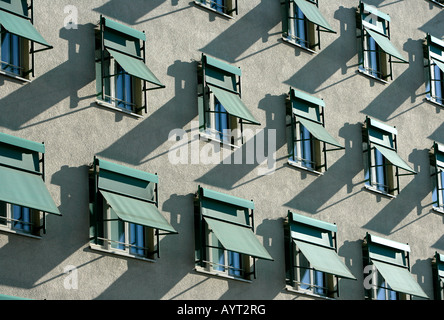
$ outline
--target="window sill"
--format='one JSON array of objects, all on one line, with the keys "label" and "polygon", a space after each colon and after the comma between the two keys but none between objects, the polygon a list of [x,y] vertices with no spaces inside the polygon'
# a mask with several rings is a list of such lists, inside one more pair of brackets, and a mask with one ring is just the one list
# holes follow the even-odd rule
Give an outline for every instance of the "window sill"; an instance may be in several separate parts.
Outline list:
[{"label": "window sill", "polygon": [[111,250],[103,248],[101,245],[97,245],[92,243],[89,244],[90,249],[110,254],[138,260],[149,262],[156,262],[156,260],[152,259],[150,259],[138,256],[128,253],[119,250],[115,250],[111,249]]},{"label": "window sill", "polygon": [[209,141],[220,144],[224,147],[232,149],[239,149],[240,147],[241,146],[234,145],[223,141],[217,138],[216,139],[213,135],[203,132],[199,132],[200,140],[208,142]]},{"label": "window sill", "polygon": [[324,173],[317,171],[313,169],[308,168],[303,166],[297,162],[293,161],[288,159],[287,161],[288,165],[289,165],[296,168],[301,169],[310,173],[320,176],[322,176]]},{"label": "window sill", "polygon": [[392,199],[396,198],[396,196],[383,191],[379,190],[372,186],[366,185],[365,184],[364,189],[374,193],[376,193],[380,195],[384,196],[390,199]]},{"label": "window sill", "polygon": [[389,82],[380,78],[377,77],[364,70],[360,68],[358,68],[358,72],[364,75],[365,76],[370,78],[374,80],[383,84],[389,84]]},{"label": "window sill", "polygon": [[127,111],[121,108],[113,106],[112,104],[105,102],[101,100],[97,99],[96,102],[98,105],[114,111],[120,112],[120,113],[131,116],[138,119],[141,118],[143,118],[143,116],[129,111]]},{"label": "window sill", "polygon": [[285,290],[293,294],[297,294],[303,296],[320,299],[323,300],[335,300],[337,299],[333,298],[328,297],[313,293],[309,291],[304,291],[296,289],[295,288],[290,286],[291,285],[287,285],[285,288]]},{"label": "window sill", "polygon": [[29,83],[32,81],[28,79],[27,79],[12,73],[7,72],[0,70],[0,74],[10,78],[12,78],[21,82],[25,83]]},{"label": "window sill", "polygon": [[438,107],[443,108],[444,108],[444,104],[437,102],[434,100],[432,99],[434,98],[427,97],[423,99],[425,100],[424,101],[428,102]]},{"label": "window sill", "polygon": [[194,4],[201,8],[208,10],[225,18],[230,19],[234,19],[234,17],[222,12],[216,10],[212,8],[207,5],[201,3],[197,1],[194,1]]},{"label": "window sill", "polygon": [[213,276],[227,279],[234,280],[246,283],[252,283],[252,281],[250,280],[245,279],[232,276],[220,272],[214,271],[210,271],[205,268],[199,266],[195,266],[194,270],[198,273],[202,273],[204,274]]},{"label": "window sill", "polygon": [[313,54],[317,54],[317,52],[311,49],[305,47],[301,45],[296,43],[295,41],[291,40],[288,39],[283,36],[282,36],[281,40],[288,44],[292,46],[297,47],[303,50]]},{"label": "window sill", "polygon": [[8,233],[15,234],[21,236],[27,237],[35,239],[42,239],[42,237],[27,233],[11,229],[5,226],[1,225],[0,227],[0,231],[6,232]]},{"label": "window sill", "polygon": [[442,214],[444,214],[444,208],[440,207],[432,207],[432,210],[435,212]]}]

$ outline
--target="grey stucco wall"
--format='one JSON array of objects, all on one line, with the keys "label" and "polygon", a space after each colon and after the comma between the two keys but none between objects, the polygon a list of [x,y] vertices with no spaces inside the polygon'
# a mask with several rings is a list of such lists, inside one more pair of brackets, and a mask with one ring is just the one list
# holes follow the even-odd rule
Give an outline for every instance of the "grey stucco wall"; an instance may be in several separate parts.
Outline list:
[{"label": "grey stucco wall", "polygon": [[[409,59],[410,65],[394,64],[394,80],[385,85],[358,74],[355,12],[358,0],[320,1],[321,11],[338,34],[321,33],[322,49],[315,55],[281,42],[281,7],[278,0],[259,0],[239,1],[239,14],[230,20],[197,7],[190,1],[168,0],[72,0],[35,0],[35,27],[55,49],[36,54],[36,76],[28,85],[0,75],[0,128],[2,132],[39,142],[44,140],[46,147],[46,184],[63,217],[47,216],[47,234],[40,240],[0,232],[0,293],[35,299],[293,299],[304,298],[285,291],[284,240],[282,223],[289,209],[301,214],[338,224],[338,252],[358,281],[340,280],[340,299],[364,299],[361,242],[367,231],[411,246],[411,271],[426,293],[433,297],[431,258],[435,251],[444,251],[443,216],[431,211],[431,186],[427,151],[435,140],[444,143],[441,109],[423,101],[425,91],[422,42],[427,32],[442,38],[444,15],[443,10],[427,1],[406,0],[402,1],[367,0],[367,3],[378,7],[392,17],[391,42]],[[265,129],[276,129],[277,160],[275,173],[265,176],[258,176],[258,165],[208,165],[202,164],[172,165],[168,160],[168,152],[173,143],[167,139],[171,130],[181,128],[190,132],[193,121],[198,121],[196,66],[203,52],[242,68],[242,99]],[[131,167],[158,174],[160,179],[160,209],[179,234],[161,238],[161,256],[155,264],[92,251],[88,245],[89,230],[87,168],[95,155]],[[193,195],[199,185],[255,201],[255,233],[275,261],[257,261],[257,280],[245,283],[212,277],[194,272]],[[148,113],[138,119],[97,106],[95,102],[94,44],[94,25],[98,22],[100,14],[147,33],[147,64],[167,89],[150,91]],[[328,153],[329,170],[322,176],[311,175],[286,165],[285,96],[291,86],[325,100],[327,130],[345,146],[345,150]],[[400,178],[402,192],[394,199],[388,199],[364,190],[361,138],[361,126],[366,114],[398,128],[399,153],[419,174]],[[78,9],[78,29],[67,30],[63,26],[65,5],[75,5]],[[78,290],[66,290],[64,268],[69,265],[77,266],[79,278]],[[244,147],[233,152],[245,152]]]}]

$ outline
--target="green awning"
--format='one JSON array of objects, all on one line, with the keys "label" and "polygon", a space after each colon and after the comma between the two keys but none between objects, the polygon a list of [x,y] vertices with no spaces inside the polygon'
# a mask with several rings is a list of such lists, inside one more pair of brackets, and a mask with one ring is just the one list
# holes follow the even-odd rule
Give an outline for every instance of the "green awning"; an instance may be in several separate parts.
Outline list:
[{"label": "green awning", "polygon": [[151,71],[145,64],[142,60],[136,58],[119,52],[108,48],[107,49],[109,52],[115,59],[124,70],[129,74],[135,77],[161,87],[165,87],[164,86]]},{"label": "green awning", "polygon": [[58,215],[61,215],[58,209],[50,195],[41,176],[36,174],[31,173],[0,166],[0,200],[9,203],[41,211]]},{"label": "green awning", "polygon": [[221,221],[205,217],[205,220],[210,228],[226,250],[248,255],[256,258],[268,260],[273,260],[273,259],[255,236],[253,232],[250,228]]},{"label": "green awning", "polygon": [[315,270],[335,275],[339,277],[351,279],[356,280],[356,279],[346,266],[345,264],[338,255],[333,248],[326,247],[301,241],[293,239],[297,246],[310,263],[310,264]]},{"label": "green awning", "polygon": [[36,29],[28,19],[22,18],[11,13],[0,10],[0,24],[9,32],[16,35],[27,39],[34,42],[38,43],[47,47],[51,47],[42,36]]},{"label": "green awning", "polygon": [[13,296],[8,295],[0,294],[0,300],[5,300],[3,301],[8,300],[31,300],[29,299],[19,297]]},{"label": "green awning", "polygon": [[432,62],[436,64],[443,73],[444,71],[444,62],[442,62],[436,59],[432,59]]},{"label": "green awning", "polygon": [[130,27],[114,21],[106,18],[104,18],[105,22],[105,27],[108,28],[112,29],[121,33],[140,40],[145,41],[146,41],[146,37],[145,33],[137,30]]},{"label": "green awning", "polygon": [[392,56],[406,63],[409,63],[393,45],[388,37],[382,35],[368,28],[364,28],[368,33],[376,42],[383,51]]},{"label": "green awning", "polygon": [[397,266],[387,263],[375,260],[372,260],[372,262],[385,280],[393,290],[401,293],[410,294],[415,296],[425,298],[429,298],[415,280],[407,268]]},{"label": "green awning", "polygon": [[243,207],[245,208],[254,209],[254,202],[249,200],[244,199],[230,195],[204,188],[201,188],[202,192],[202,195],[206,198],[219,201],[228,204],[235,206]]},{"label": "green awning", "polygon": [[297,117],[297,120],[300,121],[303,126],[317,139],[323,142],[336,146],[340,148],[344,148],[343,147],[335,138],[331,136],[328,132],[321,124],[299,117]]},{"label": "green awning", "polygon": [[290,88],[290,96],[292,100],[295,98],[300,99],[315,105],[325,107],[325,103],[324,100],[321,99],[313,96],[302,91],[294,89],[295,88]]},{"label": "green awning", "polygon": [[293,0],[308,20],[317,25],[324,28],[329,31],[336,33],[336,31],[332,29],[332,28],[325,18],[324,18],[319,10],[319,8],[313,3],[306,0]]},{"label": "green awning", "polygon": [[154,204],[144,201],[109,192],[101,190],[100,191],[110,206],[121,220],[132,223],[173,233],[178,233],[166,220]]},{"label": "green awning", "polygon": [[238,94],[224,90],[215,86],[208,84],[210,89],[221,103],[228,113],[233,116],[237,117],[241,119],[249,122],[252,124],[260,125],[260,123],[256,120],[240,98]]},{"label": "green awning", "polygon": [[398,155],[396,151],[376,144],[374,145],[381,153],[391,164],[395,166],[416,174],[416,172]]}]

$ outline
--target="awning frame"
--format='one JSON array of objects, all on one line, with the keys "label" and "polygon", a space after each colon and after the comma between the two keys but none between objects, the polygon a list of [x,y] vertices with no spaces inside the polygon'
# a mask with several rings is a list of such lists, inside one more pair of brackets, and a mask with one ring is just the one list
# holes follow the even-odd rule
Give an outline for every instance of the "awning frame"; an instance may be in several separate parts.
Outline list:
[{"label": "awning frame", "polygon": [[[373,186],[372,181],[372,168],[376,168],[378,166],[372,164],[372,150],[376,149],[376,145],[379,143],[370,140],[370,128],[375,128],[380,131],[383,131],[392,137],[393,145],[391,149],[397,153],[397,131],[395,127],[390,127],[384,124],[370,118],[367,115],[363,127],[363,142],[367,144],[367,148],[364,148],[363,151],[367,158],[368,168],[368,179],[365,179],[364,183],[370,186]],[[395,179],[394,187],[389,189],[387,193],[392,194],[396,191],[397,195],[400,193],[400,189],[399,176],[408,176],[416,174],[417,172],[399,173],[399,167],[393,164],[389,163],[382,166],[393,166]],[[382,147],[387,148],[386,146],[381,145]],[[388,129],[393,129],[390,131],[386,130]]]},{"label": "awning frame", "polygon": [[[30,41],[30,49],[29,53],[31,56],[31,68],[28,70],[24,71],[23,76],[25,77],[30,74],[34,77],[35,77],[35,59],[34,54],[40,52],[48,50],[53,49],[53,46],[50,45],[40,49],[35,49],[34,41]],[[0,8],[0,10],[19,17],[23,19],[28,19],[33,26],[34,20],[34,8],[33,6],[34,0],[29,0],[31,1],[27,8],[30,12],[30,16],[25,16],[17,13],[13,11],[8,10],[5,8]]]},{"label": "awning frame", "polygon": [[[308,140],[306,139],[297,139],[295,133],[296,125],[300,123],[297,117],[306,118],[304,120],[316,122],[309,118],[294,114],[293,109],[293,105],[295,101],[300,101],[305,104],[309,105],[309,107],[318,108],[320,120],[317,122],[325,128],[325,104],[323,100],[307,94],[301,91],[296,90],[290,86],[290,90],[287,96],[287,116],[289,115],[291,117],[291,121],[287,123],[287,127],[290,126],[291,139],[287,139],[290,144],[288,157],[295,158],[294,149],[296,143]],[[323,168],[326,172],[328,168],[327,159],[327,152],[336,151],[346,149],[344,147],[327,148],[327,144],[325,141],[321,141],[317,139],[312,135],[312,140],[318,140],[322,145],[321,151],[322,155],[321,163],[315,166],[315,171],[318,171]]]},{"label": "awning frame", "polygon": [[[96,63],[100,61],[101,65],[100,70],[101,68],[101,100],[105,102],[105,78],[115,77],[117,74],[106,76],[105,73],[105,49],[106,51],[105,40],[106,18],[100,15],[99,27],[100,37],[100,58],[96,59]],[[134,108],[133,112],[138,113],[143,110],[146,114],[148,111],[148,106],[147,91],[165,88],[165,85],[160,85],[152,83],[155,86],[151,88],[148,88],[146,79],[139,79],[142,83],[142,90],[143,102],[141,106],[137,108]],[[142,60],[145,65],[146,63],[146,39],[137,38],[142,44],[140,48],[141,52],[141,57],[131,56],[132,58]],[[122,54],[129,55],[115,48],[114,48],[112,49]],[[113,55],[109,54],[111,59]]]},{"label": "awning frame", "polygon": [[[199,185],[194,199],[195,241],[196,245],[195,250],[196,251],[195,262],[196,266],[203,268],[209,260],[206,256],[206,252],[205,248],[213,248],[207,243],[205,229],[205,217],[202,212],[204,198],[213,201],[220,201],[225,202],[224,199],[212,196],[208,197],[205,196],[205,189]],[[254,205],[243,206],[241,202],[236,201],[232,203],[226,201],[227,205],[231,205],[248,210],[248,221],[246,221],[246,225],[230,221],[223,220],[212,216],[207,218],[210,219],[217,220],[247,228],[249,228],[254,234]],[[248,272],[242,271],[243,277],[246,279],[252,276],[255,280],[256,278],[256,257],[249,256],[252,260],[251,270]],[[223,195],[230,201],[229,196],[227,195]],[[239,201],[245,201],[247,200],[238,198]],[[219,248],[222,249],[226,248]]]},{"label": "awning frame", "polygon": [[[99,209],[101,206],[99,203],[99,195],[100,191],[99,184],[100,159],[95,156],[93,162],[90,166],[89,174],[90,186],[94,190],[90,190],[90,208],[92,216],[91,227],[94,227],[94,235],[89,237],[91,242],[98,246],[100,245],[99,240],[105,240],[112,241],[109,239],[104,239],[99,236],[99,229],[100,231],[104,221],[118,221],[116,220],[124,221],[119,218],[117,219],[105,219]],[[154,196],[153,200],[145,199],[143,200],[137,197],[133,197],[125,193],[124,197],[132,198],[150,203],[154,205],[158,208],[159,200],[157,174],[153,174],[154,180],[153,178],[150,182],[154,183]],[[174,234],[169,232],[162,233],[158,228],[153,228],[156,239],[156,250],[148,252],[147,248],[143,248],[147,252],[147,256],[157,254],[157,257],[160,258],[160,235]],[[110,165],[114,165],[111,162]],[[127,173],[121,173],[124,175]],[[93,195],[91,198],[91,192]]]}]

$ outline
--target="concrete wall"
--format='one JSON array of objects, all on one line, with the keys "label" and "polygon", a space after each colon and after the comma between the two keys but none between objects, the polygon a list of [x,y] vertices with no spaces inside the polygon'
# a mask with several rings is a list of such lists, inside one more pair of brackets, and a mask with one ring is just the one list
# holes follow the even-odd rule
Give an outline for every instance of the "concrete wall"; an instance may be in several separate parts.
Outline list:
[{"label": "concrete wall", "polygon": [[[321,33],[322,49],[315,55],[281,42],[281,7],[278,0],[259,0],[239,1],[239,14],[231,20],[199,8],[192,1],[166,0],[75,0],[37,0],[35,4],[35,27],[55,49],[36,54],[36,77],[28,85],[0,75],[0,131],[44,143],[46,147],[46,184],[63,217],[47,216],[47,234],[39,240],[2,232],[0,236],[0,293],[36,299],[293,299],[303,298],[285,291],[284,241],[283,220],[289,210],[338,225],[338,252],[358,281],[340,280],[341,299],[364,299],[361,242],[367,231],[411,246],[411,272],[428,295],[433,296],[431,258],[435,251],[444,252],[443,216],[431,211],[431,186],[427,151],[435,140],[444,142],[442,110],[424,101],[425,93],[422,42],[427,32],[442,38],[444,13],[441,8],[425,0],[367,0],[392,17],[391,31],[392,43],[408,58],[410,65],[394,64],[394,80],[383,84],[358,74],[355,10],[358,0],[319,0],[322,13],[338,34]],[[276,129],[277,160],[275,173],[265,176],[258,175],[259,165],[190,164],[173,166],[168,159],[169,148],[175,143],[167,139],[171,130],[181,128],[190,133],[193,121],[198,121],[196,66],[203,52],[242,68],[242,99],[262,126],[249,129]],[[155,264],[92,251],[88,246],[89,232],[87,167],[95,155],[111,161],[160,175],[160,210],[179,234],[162,237],[161,256]],[[212,277],[194,272],[193,195],[199,185],[255,201],[255,234],[276,261],[257,261],[257,278],[251,284]],[[149,92],[148,113],[139,119],[100,107],[95,102],[94,43],[94,25],[98,22],[100,14],[147,33],[147,65],[167,88]],[[288,166],[285,130],[285,95],[291,86],[325,100],[327,130],[345,146],[345,150],[328,153],[329,170],[322,176],[312,175]],[[419,174],[400,178],[402,192],[393,200],[364,190],[361,138],[361,125],[367,115],[398,128],[399,153]],[[78,9],[78,29],[64,29],[65,5],[75,5]],[[70,265],[78,267],[78,290],[66,290],[64,268]],[[246,152],[244,147],[233,152]]]}]

